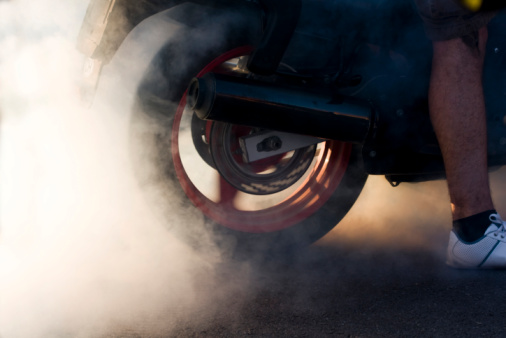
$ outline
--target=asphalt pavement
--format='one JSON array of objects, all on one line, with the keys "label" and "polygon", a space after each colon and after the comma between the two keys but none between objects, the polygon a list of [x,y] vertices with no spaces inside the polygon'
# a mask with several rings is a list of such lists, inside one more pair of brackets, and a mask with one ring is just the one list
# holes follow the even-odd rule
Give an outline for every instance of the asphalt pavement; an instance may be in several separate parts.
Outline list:
[{"label": "asphalt pavement", "polygon": [[[184,316],[168,329],[141,331],[134,327],[116,331],[115,335],[129,337],[353,337],[503,337],[506,330],[506,271],[455,270],[444,265],[444,255],[449,227],[449,214],[445,202],[446,192],[444,182],[437,182],[416,186],[408,186],[393,191],[379,179],[368,183],[366,189],[347,219],[321,241],[287,259],[271,261],[249,266],[247,277],[239,281],[244,287],[223,293],[222,302],[208,311],[202,307],[190,316]],[[215,270],[225,286],[234,278],[235,270],[230,264]],[[503,197],[500,192],[494,195],[500,201]],[[155,319],[151,328],[157,327]]]},{"label": "asphalt pavement", "polygon": [[[253,297],[239,297],[195,323],[191,317],[182,320],[169,330],[149,333],[149,337],[344,337],[502,337],[506,329],[506,292],[505,287],[506,271],[460,271],[445,267],[439,258],[427,252],[404,250],[387,251],[375,249],[371,250],[350,247],[342,248],[323,246],[314,246],[302,252],[290,262],[273,262],[256,269],[255,280],[251,281],[250,288],[255,290]],[[113,336],[134,337],[147,336],[133,328],[116,332]]]}]

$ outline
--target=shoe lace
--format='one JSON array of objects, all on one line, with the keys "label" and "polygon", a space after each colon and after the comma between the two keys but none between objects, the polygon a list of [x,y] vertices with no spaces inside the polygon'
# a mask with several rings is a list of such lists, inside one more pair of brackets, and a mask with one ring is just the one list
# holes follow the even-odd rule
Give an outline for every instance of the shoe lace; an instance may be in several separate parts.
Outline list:
[{"label": "shoe lace", "polygon": [[492,233],[496,237],[500,236],[502,240],[503,239],[506,238],[506,222],[502,220],[500,216],[497,214],[492,214],[488,217],[490,221],[498,226],[498,229]]}]

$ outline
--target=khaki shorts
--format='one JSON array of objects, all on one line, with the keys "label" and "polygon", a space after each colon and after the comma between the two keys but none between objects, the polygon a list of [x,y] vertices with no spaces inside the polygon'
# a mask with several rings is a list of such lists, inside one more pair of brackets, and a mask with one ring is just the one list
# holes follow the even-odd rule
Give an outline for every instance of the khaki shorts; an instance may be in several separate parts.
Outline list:
[{"label": "khaki shorts", "polygon": [[475,13],[465,9],[457,4],[454,0],[415,0],[419,13],[423,20],[426,34],[431,40],[438,41],[442,41],[462,37],[476,37],[479,29],[487,24],[494,16],[496,12],[481,12]]}]

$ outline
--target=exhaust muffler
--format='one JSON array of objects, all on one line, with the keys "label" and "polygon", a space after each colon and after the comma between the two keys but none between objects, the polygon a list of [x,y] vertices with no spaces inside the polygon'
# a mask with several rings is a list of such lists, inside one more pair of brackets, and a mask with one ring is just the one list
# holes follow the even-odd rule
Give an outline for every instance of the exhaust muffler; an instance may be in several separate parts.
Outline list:
[{"label": "exhaust muffler", "polygon": [[306,88],[282,86],[228,75],[209,73],[200,78],[194,78],[189,85],[187,96],[187,104],[201,119],[219,121],[286,132],[342,141],[363,144],[370,130],[373,119],[373,109],[368,103],[351,97],[325,95],[320,91],[310,90]]}]

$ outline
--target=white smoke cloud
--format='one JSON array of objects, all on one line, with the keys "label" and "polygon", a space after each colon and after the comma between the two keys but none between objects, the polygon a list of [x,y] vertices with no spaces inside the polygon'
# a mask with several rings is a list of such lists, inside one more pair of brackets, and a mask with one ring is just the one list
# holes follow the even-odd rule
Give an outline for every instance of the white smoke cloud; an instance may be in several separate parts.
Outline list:
[{"label": "white smoke cloud", "polygon": [[[106,70],[103,85],[108,89],[97,95],[94,109],[86,110],[80,106],[77,85],[84,57],[75,50],[76,38],[88,1],[13,0],[0,2],[0,337],[93,337],[130,330],[147,336],[154,333],[162,335],[184,318],[190,318],[195,326],[197,319],[237,301],[237,296],[246,297],[248,269],[243,266],[224,267],[219,264],[219,256],[210,254],[206,262],[169,234],[143,198],[132,173],[128,151],[128,125],[134,85],[127,86]],[[428,248],[439,253],[443,250],[449,228],[449,210],[444,183],[438,182],[425,188],[404,185],[395,189],[389,187],[383,178],[373,178],[348,218],[320,243],[335,245],[336,239],[370,245],[372,240],[384,247]],[[164,39],[164,33],[139,35],[142,41]],[[138,79],[143,73],[145,64],[127,68]],[[496,184],[496,194],[504,200],[503,185]],[[137,58],[146,59],[145,50],[137,50]]]},{"label": "white smoke cloud", "polygon": [[[53,337],[64,336],[93,337],[123,329],[134,328],[141,333],[168,329],[184,316],[212,308],[222,293],[215,289],[215,261],[203,260],[169,234],[148,207],[139,190],[131,168],[127,142],[128,116],[132,88],[123,89],[123,96],[115,99],[100,94],[94,109],[86,110],[79,105],[78,82],[84,57],[75,50],[76,39],[88,2],[84,0],[63,2],[54,0],[14,0],[0,4],[0,337]],[[231,279],[229,285],[222,281],[225,288],[242,284]],[[215,290],[208,296],[210,287]],[[116,94],[122,89],[114,88]]]}]

